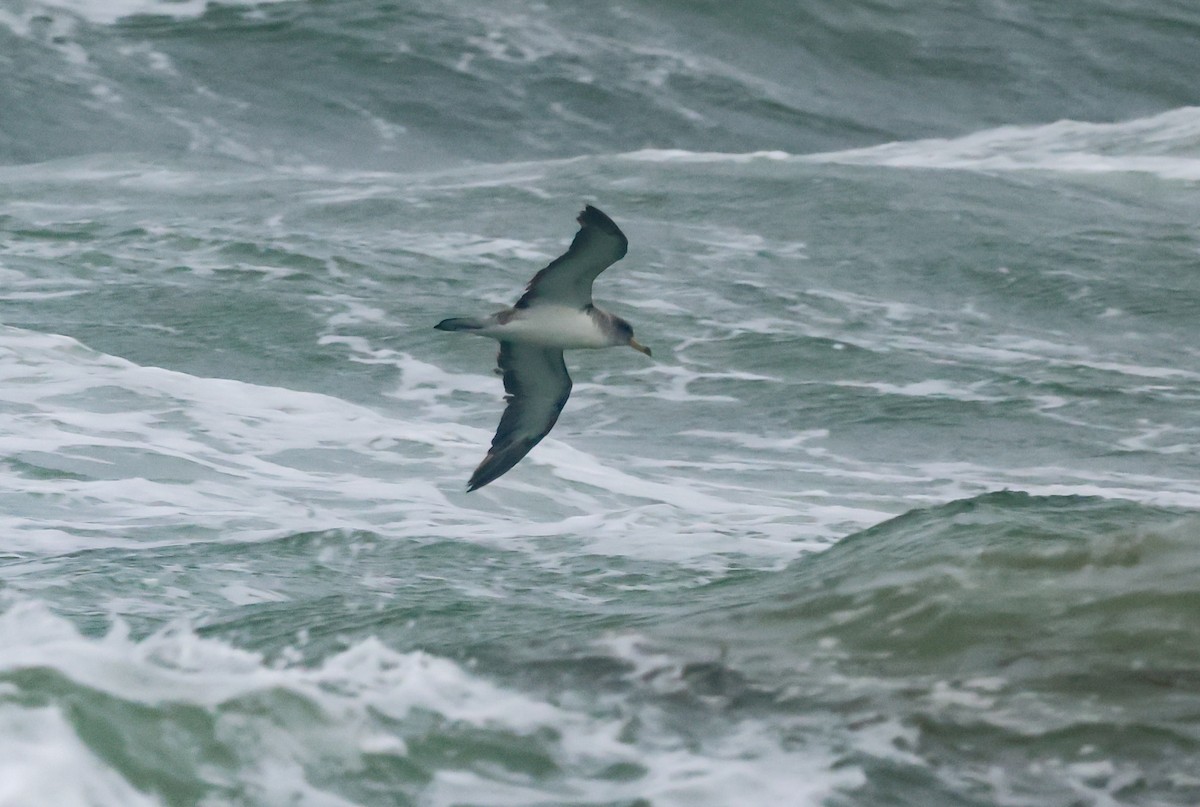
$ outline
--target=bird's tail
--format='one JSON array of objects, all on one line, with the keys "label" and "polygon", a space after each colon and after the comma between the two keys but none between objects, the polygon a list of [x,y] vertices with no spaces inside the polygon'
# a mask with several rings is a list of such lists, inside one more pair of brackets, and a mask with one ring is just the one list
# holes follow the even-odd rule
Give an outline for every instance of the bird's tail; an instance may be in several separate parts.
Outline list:
[{"label": "bird's tail", "polygon": [[485,320],[478,318],[449,318],[442,321],[435,325],[435,329],[446,331],[465,331],[478,330],[484,328],[487,324]]}]

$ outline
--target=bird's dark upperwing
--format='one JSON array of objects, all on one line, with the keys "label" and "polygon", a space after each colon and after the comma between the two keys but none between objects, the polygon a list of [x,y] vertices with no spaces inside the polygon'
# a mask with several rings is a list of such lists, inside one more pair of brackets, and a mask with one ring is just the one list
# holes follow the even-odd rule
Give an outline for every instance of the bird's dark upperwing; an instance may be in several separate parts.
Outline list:
[{"label": "bird's dark upperwing", "polygon": [[468,491],[473,491],[495,480],[516,465],[553,427],[570,394],[572,383],[566,368],[562,350],[502,341],[497,364],[502,372],[507,404],[488,454],[474,472],[468,484]]},{"label": "bird's dark upperwing", "polygon": [[628,248],[627,238],[609,217],[594,207],[587,205],[577,218],[581,226],[567,251],[534,276],[527,286],[525,292],[516,304],[515,308],[526,308],[534,304],[551,303],[583,309],[592,303],[592,282],[602,271],[625,255]]}]

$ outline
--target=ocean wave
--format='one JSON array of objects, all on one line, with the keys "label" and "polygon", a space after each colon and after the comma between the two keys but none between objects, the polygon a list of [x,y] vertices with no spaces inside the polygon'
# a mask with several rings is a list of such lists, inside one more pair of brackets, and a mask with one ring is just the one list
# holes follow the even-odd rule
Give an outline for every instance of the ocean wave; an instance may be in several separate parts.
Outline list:
[{"label": "ocean wave", "polygon": [[[191,19],[201,16],[213,5],[212,0],[28,0],[23,6],[28,9],[64,11],[96,24],[109,25],[130,17],[141,16],[162,17],[176,19]],[[297,0],[223,0],[219,5],[235,7],[239,6],[250,9],[282,2],[297,2]]]},{"label": "ocean wave", "polygon": [[780,161],[791,159],[793,155],[780,151],[762,151],[742,153],[697,152],[680,149],[642,149],[621,155],[620,157],[627,160],[666,163],[726,163],[741,164],[759,160]]},{"label": "ocean wave", "polygon": [[[1191,41],[1187,24],[1165,30],[1163,2],[1135,15],[1102,0],[1049,20],[1037,10],[975,10],[973,18],[956,8],[844,11],[814,3],[783,11],[775,0],[754,0],[736,14],[708,4],[693,11],[673,2],[644,7],[570,9],[530,2],[452,4],[431,0],[388,6],[357,0],[329,4],[284,0],[211,3],[200,0],[6,0],[0,6],[0,30],[11,49],[13,78],[0,89],[0,100],[9,111],[0,123],[0,160],[25,162],[107,151],[216,154],[260,165],[311,164],[411,170],[477,161],[643,152],[637,159],[711,160],[713,154],[802,154],[983,129],[1001,122],[1045,120],[1064,116],[1084,120],[1176,106],[1188,95],[1179,78]],[[1132,43],[1131,28],[1153,44],[1108,59],[1085,44],[1108,35]],[[1070,78],[1059,82],[1031,81],[1031,76],[1058,72]],[[1192,169],[1165,163],[1161,170],[1195,175]],[[767,24],[787,16],[792,26]]]},{"label": "ocean wave", "polygon": [[1066,120],[1037,126],[1004,126],[956,138],[890,143],[873,147],[805,156],[804,161],[903,168],[970,170],[995,172],[1036,170],[1078,174],[1147,173],[1169,180],[1200,181],[1200,107],[1184,107],[1152,116],[1116,123],[1092,123]]},{"label": "ocean wave", "polygon": [[[473,433],[427,426],[414,428],[386,419],[376,412],[332,397],[148,367],[94,352],[71,338],[4,327],[0,333],[0,373],[6,381],[3,404],[18,427],[0,437],[6,461],[5,474],[25,496],[37,496],[42,485],[56,489],[56,517],[67,524],[77,501],[92,500],[105,503],[91,514],[82,544],[57,546],[58,551],[125,543],[131,535],[151,536],[167,524],[185,522],[213,537],[233,527],[274,530],[290,521],[298,529],[312,526],[331,490],[342,483],[373,500],[394,484],[386,499],[402,501],[433,492],[415,477],[389,483],[381,477],[369,484],[360,475],[322,472],[318,458],[327,451],[358,457],[359,470],[425,463],[433,445]],[[12,506],[6,515],[11,530],[8,547],[40,552],[50,551],[43,530],[50,513],[33,518]],[[319,423],[336,424],[336,446],[320,436]],[[355,522],[327,510],[330,526],[344,527]],[[412,451],[396,451],[397,441],[410,442]],[[109,537],[94,534],[106,524]],[[293,495],[307,500],[301,507]]]},{"label": "ocean wave", "polygon": [[[1200,707],[1195,671],[1200,665],[1200,630],[1192,616],[1199,603],[1194,584],[1200,565],[1198,511],[1079,496],[1037,496],[1011,489],[920,509],[851,535],[828,550],[799,559],[782,574],[693,593],[697,615],[655,631],[642,653],[666,660],[717,644],[727,679],[774,691],[781,709],[827,710],[840,716],[849,757],[864,768],[868,783],[853,802],[867,804],[899,777],[911,784],[954,757],[955,780],[938,782],[935,792],[971,793],[990,802],[1013,790],[1038,791],[1048,799],[1077,797],[1083,785],[1091,804],[1119,798],[1132,781],[1151,802],[1188,803],[1198,795],[1197,783],[1173,776],[1194,754],[1197,733],[1188,716]],[[987,750],[972,755],[959,742],[978,743],[985,736]],[[1130,742],[1139,743],[1145,752],[1130,753]]]},{"label": "ocean wave", "polygon": [[[424,537],[433,518],[441,534],[466,541],[526,542],[531,533],[543,540],[578,539],[581,517],[618,508],[624,513],[589,537],[592,552],[711,565],[713,550],[744,553],[771,564],[812,547],[776,538],[802,531],[816,537],[831,535],[849,511],[809,514],[800,528],[795,511],[775,494],[759,492],[733,479],[692,480],[665,469],[628,469],[552,437],[528,460],[529,479],[515,480],[500,504],[495,494],[464,499],[457,489],[489,440],[502,389],[490,375],[450,373],[400,352],[381,349],[358,356],[398,368],[401,379],[392,396],[397,403],[391,414],[329,395],[166,370],[99,353],[68,337],[5,327],[0,328],[0,403],[14,427],[0,437],[0,477],[13,489],[3,521],[10,551],[31,556],[105,548],[156,547],[160,533],[185,526],[190,541],[219,541],[231,533],[249,542],[316,529],[363,529],[395,539]],[[681,528],[677,514],[704,514],[704,519]],[[460,424],[466,414],[482,414],[483,427]],[[542,515],[536,530],[529,525],[530,507]],[[78,520],[80,502],[98,503],[86,508],[86,523]]]},{"label": "ocean wave", "polygon": [[303,642],[272,660],[176,624],[138,640],[118,621],[102,636],[90,638],[37,602],[11,603],[0,616],[0,726],[4,726],[4,798],[14,804],[87,803],[98,807],[188,803],[377,803],[378,792],[437,806],[467,802],[589,804],[616,799],[650,799],[662,805],[721,805],[745,799],[763,803],[819,804],[834,791],[860,781],[854,769],[832,770],[827,756],[790,753],[772,733],[746,721],[727,726],[722,735],[680,745],[660,708],[648,706],[629,716],[587,699],[561,703],[496,684],[456,662],[422,651],[398,651],[371,637],[355,642],[315,664],[302,664]]},{"label": "ocean wave", "polygon": [[1007,653],[1039,655],[1037,648],[1055,646],[1065,654],[1085,653],[1120,664],[1123,642],[1136,640],[1143,630],[1171,636],[1170,645],[1186,656],[1196,629],[1177,618],[1193,606],[1195,595],[1187,581],[1200,571],[1200,552],[1194,551],[1193,537],[1200,528],[1198,510],[1082,495],[1034,495],[1018,490],[1005,490],[911,511],[850,535],[826,551],[797,559],[772,585],[778,589],[729,615],[732,623],[761,621],[766,630],[790,624],[800,636],[813,629],[839,646],[852,646],[864,654],[882,653],[899,667],[927,665],[930,671],[1002,669],[1012,663],[1000,661]]}]

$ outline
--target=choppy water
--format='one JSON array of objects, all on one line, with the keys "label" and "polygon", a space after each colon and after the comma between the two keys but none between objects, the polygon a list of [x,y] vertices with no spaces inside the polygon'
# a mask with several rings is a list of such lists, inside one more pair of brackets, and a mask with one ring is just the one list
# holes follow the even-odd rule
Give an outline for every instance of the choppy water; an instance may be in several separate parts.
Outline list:
[{"label": "choppy water", "polygon": [[[469,3],[0,0],[0,805],[156,805],[1194,805],[1200,802],[1200,346],[1200,109],[1193,104],[1200,12],[1181,2],[1000,3]],[[615,350],[572,355],[575,392],[553,434],[505,478],[470,496],[463,491],[503,407],[491,345],[431,330],[438,319],[511,303],[530,274],[563,249],[583,201],[603,207],[630,236],[631,253],[598,281],[597,301],[629,319],[656,358]]]}]

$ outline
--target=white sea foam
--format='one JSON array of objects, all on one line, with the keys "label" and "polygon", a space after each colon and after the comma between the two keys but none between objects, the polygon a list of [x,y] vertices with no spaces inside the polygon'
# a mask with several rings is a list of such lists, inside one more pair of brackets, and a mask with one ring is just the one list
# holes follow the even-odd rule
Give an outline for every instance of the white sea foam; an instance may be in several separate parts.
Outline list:
[{"label": "white sea foam", "polygon": [[1086,496],[1134,502],[1154,506],[1200,509],[1200,487],[1194,479],[1114,471],[1097,471],[1059,466],[1031,466],[1000,469],[967,462],[929,462],[914,466],[913,473],[927,478],[931,502],[938,503],[968,498],[1000,489],[1017,490],[1038,496]]},{"label": "white sea foam", "polygon": [[164,803],[141,792],[111,768],[79,738],[62,709],[54,706],[21,706],[11,702],[0,692],[0,805],[7,807],[23,807],[27,805],[53,805],[64,807],[155,807]]},{"label": "white sea foam", "polygon": [[853,388],[870,389],[882,394],[929,399],[943,398],[962,401],[981,402],[1006,400],[1003,396],[981,394],[979,390],[986,387],[989,382],[985,381],[977,382],[967,385],[962,385],[941,379],[929,379],[905,384],[897,384],[851,380],[843,380],[831,382],[836,386]]},{"label": "white sea foam", "polygon": [[[164,747],[161,760],[139,759],[140,765],[169,767],[176,778],[250,791],[265,803],[354,804],[338,792],[337,782],[361,778],[364,756],[405,759],[411,740],[425,741],[432,728],[426,719],[408,722],[415,712],[436,715],[442,724],[533,738],[561,772],[547,782],[513,779],[488,764],[437,768],[422,794],[422,803],[445,805],[466,802],[527,804],[549,800],[564,804],[643,798],[665,805],[723,805],[735,802],[816,805],[840,788],[859,785],[862,775],[852,768],[833,769],[827,752],[784,749],[774,727],[759,720],[733,724],[717,735],[682,744],[654,707],[639,709],[637,741],[623,737],[626,719],[601,703],[574,697],[568,706],[499,686],[447,659],[419,651],[399,652],[370,637],[312,667],[275,662],[176,626],[135,642],[118,622],[101,638],[88,638],[40,604],[23,601],[0,613],[0,673],[54,671],[72,684],[123,702],[157,710],[169,722],[174,707],[201,707],[211,716],[213,734],[186,738],[187,732],[204,731],[203,723],[176,726],[186,743],[220,743],[227,764],[188,768],[189,760]],[[0,772],[0,804],[158,805],[99,761],[58,708],[21,703],[13,690],[0,692]],[[283,692],[306,704],[304,709],[264,710],[257,700],[279,698]],[[615,782],[600,773],[617,763],[644,773]],[[25,678],[14,687],[37,687],[35,679]]]},{"label": "white sea foam", "polygon": [[802,451],[811,456],[821,456],[827,454],[827,450],[818,446],[808,446],[812,441],[829,437],[828,429],[815,429],[803,431],[789,436],[778,435],[767,437],[741,432],[731,432],[694,429],[683,433],[683,435],[706,439],[718,440],[755,451],[788,452]]},{"label": "white sea foam", "polygon": [[674,163],[720,163],[743,164],[756,161],[781,161],[792,159],[793,155],[777,150],[736,153],[714,152],[700,152],[677,149],[642,149],[620,155],[620,159],[645,162]]},{"label": "white sea foam", "polygon": [[[55,479],[28,478],[20,468],[6,516],[17,530],[9,537],[11,547],[67,550],[42,544],[43,529],[56,518],[69,523],[84,502],[90,529],[78,540],[91,547],[123,543],[124,524],[155,520],[222,531],[230,528],[319,529],[324,526],[369,526],[362,513],[386,501],[404,501],[420,489],[402,469],[427,461],[427,451],[474,434],[458,427],[416,426],[331,397],[222,379],[205,379],[98,354],[65,337],[0,328],[0,401],[10,424],[0,435],[0,449],[5,457],[65,474]],[[391,472],[372,479],[323,467],[318,457],[348,452],[359,455],[362,464]],[[90,533],[105,524],[112,535],[107,540]],[[54,491],[53,504],[36,499],[41,491]]]},{"label": "white sea foam", "polygon": [[[812,548],[811,540],[828,540],[847,525],[797,512],[794,500],[719,476],[696,480],[635,463],[636,473],[550,436],[523,464],[523,472],[507,479],[503,497],[490,488],[461,499],[462,480],[489,441],[502,389],[491,374],[456,374],[406,355],[355,342],[358,360],[393,364],[402,372],[390,414],[329,396],[142,366],[93,351],[71,338],[0,327],[0,405],[9,427],[0,432],[0,480],[5,481],[3,525],[9,550],[39,554],[155,543],[160,534],[177,535],[182,527],[191,540],[250,540],[325,529],[360,529],[397,538],[427,536],[430,522],[442,537],[522,547],[558,537],[583,538],[597,552],[710,566],[728,564],[731,552],[773,563]],[[666,369],[666,389],[648,391],[671,400],[720,398],[688,394],[686,384],[705,375]],[[272,600],[274,592],[234,588],[225,597],[235,602]],[[487,412],[483,428],[463,424],[465,412]],[[599,512],[608,516],[587,526],[576,517]],[[540,523],[531,523],[530,510],[543,512]],[[729,378],[759,378],[735,372]]]},{"label": "white sea foam", "polygon": [[1116,361],[1098,357],[1089,345],[1064,342],[1018,334],[999,332],[980,340],[977,344],[930,341],[913,335],[897,338],[897,344],[920,345],[929,350],[986,363],[1032,362],[1047,366],[1070,368],[1084,367],[1127,376],[1131,385],[1145,379],[1179,380],[1192,382],[1200,380],[1200,373],[1179,367],[1168,367],[1137,364],[1131,361]]},{"label": "white sea foam", "polygon": [[[183,19],[200,17],[207,9],[213,0],[38,0],[37,4],[44,8],[66,11],[97,24],[111,24],[128,17],[140,15],[162,16]],[[227,2],[222,1],[222,5],[239,5],[247,7],[253,7],[294,0],[247,0]]]},{"label": "white sea foam", "polygon": [[804,160],[814,162],[888,166],[902,168],[953,169],[989,171],[1044,170],[1067,173],[1094,174],[1123,172],[1152,174],[1170,180],[1200,181],[1200,107],[1184,107],[1148,117],[1114,123],[1094,123],[1065,120],[1043,125],[1025,126],[1005,126],[951,139],[932,139],[891,143],[865,148],[805,156]]}]

